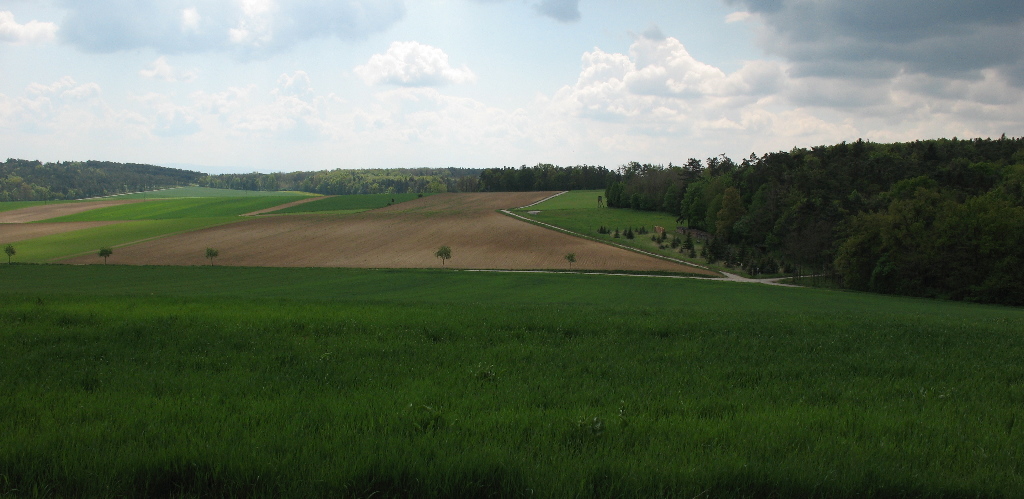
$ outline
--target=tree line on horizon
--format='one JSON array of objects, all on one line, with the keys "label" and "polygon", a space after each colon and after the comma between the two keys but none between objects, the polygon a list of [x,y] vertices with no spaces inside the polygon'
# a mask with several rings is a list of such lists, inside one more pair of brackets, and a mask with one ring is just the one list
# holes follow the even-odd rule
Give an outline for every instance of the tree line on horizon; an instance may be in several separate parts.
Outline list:
[{"label": "tree line on horizon", "polygon": [[0,164],[0,202],[13,201],[40,201],[81,199],[170,187],[194,185],[206,174],[199,172],[142,164],[99,161],[78,161],[45,163],[35,160],[9,159]]}]

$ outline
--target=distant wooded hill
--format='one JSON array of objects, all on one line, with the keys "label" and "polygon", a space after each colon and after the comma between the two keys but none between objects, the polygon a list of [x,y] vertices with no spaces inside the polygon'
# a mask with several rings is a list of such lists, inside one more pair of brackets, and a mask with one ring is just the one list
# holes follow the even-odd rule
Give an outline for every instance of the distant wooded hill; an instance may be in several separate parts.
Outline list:
[{"label": "distant wooded hill", "polygon": [[1018,305],[1024,305],[1024,138],[946,139],[886,144],[861,141],[752,156],[737,163],[725,156],[690,160],[682,166],[630,164],[622,167],[606,191],[608,206],[670,212],[678,217],[679,223],[712,235],[707,258],[752,271],[767,261],[774,267],[826,275],[839,287],[885,293]]},{"label": "distant wooded hill", "polygon": [[99,161],[44,163],[18,159],[9,159],[0,165],[0,201],[33,201],[78,199],[161,188],[196,184],[204,173],[142,164],[127,164]]}]

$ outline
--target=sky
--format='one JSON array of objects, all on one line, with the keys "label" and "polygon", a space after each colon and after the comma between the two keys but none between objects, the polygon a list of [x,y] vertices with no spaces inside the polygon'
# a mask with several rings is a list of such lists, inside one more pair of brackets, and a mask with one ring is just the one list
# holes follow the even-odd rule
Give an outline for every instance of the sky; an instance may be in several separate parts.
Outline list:
[{"label": "sky", "polygon": [[0,158],[61,161],[99,160],[181,166],[210,173],[304,171],[341,168],[496,167],[538,164],[618,166],[630,162],[665,164],[725,154],[737,160],[756,154],[860,139],[881,142],[1024,135],[1024,1],[1012,0],[630,0],[0,0]]}]

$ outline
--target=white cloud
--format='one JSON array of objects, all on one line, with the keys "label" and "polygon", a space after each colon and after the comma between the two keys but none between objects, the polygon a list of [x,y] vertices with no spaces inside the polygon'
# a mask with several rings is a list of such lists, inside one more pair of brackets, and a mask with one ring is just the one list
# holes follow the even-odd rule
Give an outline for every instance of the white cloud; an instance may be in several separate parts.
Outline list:
[{"label": "white cloud", "polygon": [[202,18],[197,9],[193,7],[182,10],[181,17],[181,28],[183,32],[196,32],[199,30],[200,22]]},{"label": "white cloud", "polygon": [[186,71],[179,71],[172,67],[164,56],[160,56],[150,64],[149,68],[138,71],[141,76],[148,79],[156,79],[170,82],[183,81],[192,81],[197,78],[198,71],[194,70]]},{"label": "white cloud", "polygon": [[155,135],[162,137],[175,137],[195,134],[201,130],[200,117],[193,109],[175,104],[166,96],[154,93],[150,93],[136,99],[145,106],[150,132]]},{"label": "white cloud", "polygon": [[19,44],[51,42],[55,39],[58,28],[56,24],[49,22],[30,21],[25,24],[18,24],[15,20],[13,13],[9,11],[0,11],[0,42],[5,42]]},{"label": "white cloud", "polygon": [[274,5],[271,0],[240,0],[241,14],[237,25],[229,30],[229,39],[234,43],[243,45],[248,44],[257,48],[269,44],[273,37],[273,17]]},{"label": "white cloud", "polygon": [[554,97],[560,106],[581,116],[594,119],[615,121],[630,120],[643,121],[648,128],[657,122],[669,127],[692,122],[705,112],[715,112],[723,106],[741,105],[777,91],[783,80],[783,71],[777,64],[761,61],[750,62],[729,76],[717,68],[699,61],[692,57],[676,38],[641,36],[631,45],[629,55],[608,53],[599,49],[583,54],[583,68],[575,85],[563,87]]},{"label": "white cloud", "polygon": [[58,0],[68,12],[61,29],[62,39],[85,51],[105,53],[147,47],[164,54],[188,52],[229,51],[243,58],[264,58],[274,53],[286,50],[305,40],[333,37],[344,40],[360,40],[389,28],[405,15],[404,0],[350,0],[342,2],[319,0],[171,0],[155,2],[136,0],[94,0],[87,2],[76,0]]},{"label": "white cloud", "polygon": [[447,54],[439,48],[414,42],[396,42],[392,43],[386,53],[373,55],[366,65],[356,67],[354,71],[368,85],[390,84],[411,87],[466,83],[475,81],[476,75],[466,67],[454,68],[450,65]]},{"label": "white cloud", "polygon": [[742,22],[747,20],[752,17],[752,13],[745,11],[737,11],[731,13],[727,15],[725,19],[726,23],[731,23]]},{"label": "white cloud", "polygon": [[70,77],[66,76],[49,84],[33,83],[27,86],[21,96],[5,96],[0,93],[0,100],[3,104],[0,114],[0,130],[33,134],[48,134],[81,127],[97,126],[110,112],[102,98],[102,89],[97,83],[91,82],[80,84]]},{"label": "white cloud", "polygon": [[305,95],[312,94],[313,90],[309,76],[305,71],[298,70],[291,75],[283,74],[278,78],[278,88],[273,92],[284,95]]}]

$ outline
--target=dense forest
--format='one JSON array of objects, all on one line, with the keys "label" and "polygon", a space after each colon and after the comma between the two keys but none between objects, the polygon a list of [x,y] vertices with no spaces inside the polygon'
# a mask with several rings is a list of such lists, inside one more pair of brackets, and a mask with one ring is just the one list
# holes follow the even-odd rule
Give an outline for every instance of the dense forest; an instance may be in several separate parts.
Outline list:
[{"label": "dense forest", "polygon": [[126,164],[98,161],[46,163],[17,159],[9,159],[0,165],[0,201],[38,201],[76,199],[194,184],[205,174],[196,172],[143,164]]},{"label": "dense forest", "polygon": [[589,165],[561,167],[549,164],[539,164],[533,167],[507,168],[495,168],[483,170],[480,175],[480,190],[491,192],[567,190],[584,190],[605,189],[609,183],[616,181],[618,177],[615,173],[601,166],[589,166]]},{"label": "dense forest", "polygon": [[421,168],[409,169],[398,168],[394,169],[340,169],[310,172],[225,174],[205,176],[198,181],[201,186],[232,189],[264,191],[291,190],[331,195],[360,194],[384,194],[458,192],[475,192],[479,190],[480,169],[436,168]]},{"label": "dense forest", "polygon": [[766,268],[826,275],[836,286],[874,292],[1019,305],[1024,305],[1024,139],[996,139],[962,140],[950,139],[884,144],[861,141],[752,156],[737,163],[725,156],[689,160],[682,166],[629,164],[617,169],[617,179],[605,189],[608,206],[670,212],[695,233],[707,234],[708,259],[742,267],[754,273]]}]

